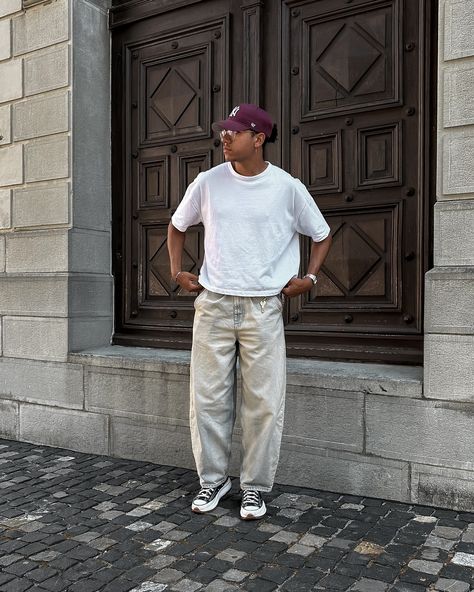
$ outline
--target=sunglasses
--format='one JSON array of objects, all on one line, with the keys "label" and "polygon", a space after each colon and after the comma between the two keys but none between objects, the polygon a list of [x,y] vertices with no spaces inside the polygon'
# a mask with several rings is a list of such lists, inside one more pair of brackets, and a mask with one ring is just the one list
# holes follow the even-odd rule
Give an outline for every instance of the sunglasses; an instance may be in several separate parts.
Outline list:
[{"label": "sunglasses", "polygon": [[219,135],[221,140],[221,142],[227,141],[228,142],[233,142],[236,136],[247,131],[254,135],[257,133],[252,130],[235,131],[231,130],[221,130]]}]

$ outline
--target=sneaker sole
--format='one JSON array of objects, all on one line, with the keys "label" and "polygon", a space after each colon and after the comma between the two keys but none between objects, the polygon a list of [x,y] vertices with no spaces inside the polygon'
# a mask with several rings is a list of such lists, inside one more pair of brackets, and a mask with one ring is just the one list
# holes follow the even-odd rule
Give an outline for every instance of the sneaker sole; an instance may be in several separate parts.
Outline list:
[{"label": "sneaker sole", "polygon": [[264,501],[262,507],[262,508],[256,512],[252,513],[241,509],[240,512],[240,516],[242,520],[256,520],[260,519],[264,516],[266,515],[266,507]]},{"label": "sneaker sole", "polygon": [[223,486],[219,493],[214,500],[205,505],[200,507],[193,504],[191,508],[194,513],[198,513],[200,514],[209,512],[216,508],[219,503],[227,494],[230,490],[232,485],[229,478]]}]

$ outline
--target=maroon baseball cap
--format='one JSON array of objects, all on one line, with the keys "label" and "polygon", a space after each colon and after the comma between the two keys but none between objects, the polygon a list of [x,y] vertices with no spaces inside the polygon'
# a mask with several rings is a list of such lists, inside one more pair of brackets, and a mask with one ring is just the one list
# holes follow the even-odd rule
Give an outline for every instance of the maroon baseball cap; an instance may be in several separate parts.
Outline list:
[{"label": "maroon baseball cap", "polygon": [[269,114],[261,108],[253,104],[240,104],[232,109],[227,119],[213,123],[211,128],[216,131],[226,130],[239,131],[251,130],[257,132],[263,132],[267,138],[272,135],[273,123]]}]

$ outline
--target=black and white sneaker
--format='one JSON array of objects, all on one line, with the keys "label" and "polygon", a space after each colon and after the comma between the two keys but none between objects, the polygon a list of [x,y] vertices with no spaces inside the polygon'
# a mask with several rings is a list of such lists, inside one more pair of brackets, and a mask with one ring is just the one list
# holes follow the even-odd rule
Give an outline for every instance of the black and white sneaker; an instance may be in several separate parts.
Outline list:
[{"label": "black and white sneaker", "polygon": [[213,488],[202,488],[192,502],[192,511],[196,513],[203,513],[211,511],[216,508],[219,502],[231,489],[231,480],[229,477],[220,485]]},{"label": "black and white sneaker", "polygon": [[243,520],[253,520],[261,518],[266,514],[266,507],[261,494],[259,491],[249,490],[244,490],[242,493],[242,497],[240,515]]}]

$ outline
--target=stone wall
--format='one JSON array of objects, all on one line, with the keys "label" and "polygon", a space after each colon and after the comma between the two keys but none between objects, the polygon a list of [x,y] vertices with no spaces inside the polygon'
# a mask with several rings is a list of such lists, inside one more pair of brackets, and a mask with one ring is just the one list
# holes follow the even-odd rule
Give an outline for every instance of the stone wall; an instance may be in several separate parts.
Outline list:
[{"label": "stone wall", "polygon": [[23,373],[31,372],[31,360],[66,362],[68,352],[109,342],[112,330],[112,313],[110,171],[110,64],[106,6],[105,1],[57,0],[40,3],[23,11],[21,0],[3,0],[0,4],[0,314],[2,360],[23,359]]}]

